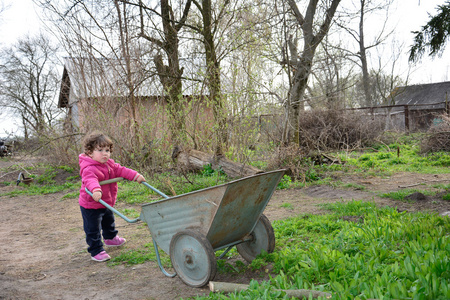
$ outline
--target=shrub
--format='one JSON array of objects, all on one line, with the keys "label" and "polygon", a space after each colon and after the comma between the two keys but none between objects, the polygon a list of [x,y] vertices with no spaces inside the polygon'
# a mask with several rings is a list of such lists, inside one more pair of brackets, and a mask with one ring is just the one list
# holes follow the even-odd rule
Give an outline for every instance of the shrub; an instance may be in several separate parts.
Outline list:
[{"label": "shrub", "polygon": [[342,150],[355,149],[364,146],[374,144],[376,139],[383,132],[383,125],[380,121],[372,120],[365,115],[360,113],[335,110],[313,110],[304,112],[300,120],[300,146],[309,151],[319,151]]},{"label": "shrub", "polygon": [[441,121],[435,125],[431,126],[426,135],[422,139],[420,144],[422,153],[426,153],[444,151],[450,151],[450,116],[442,115],[438,117]]}]

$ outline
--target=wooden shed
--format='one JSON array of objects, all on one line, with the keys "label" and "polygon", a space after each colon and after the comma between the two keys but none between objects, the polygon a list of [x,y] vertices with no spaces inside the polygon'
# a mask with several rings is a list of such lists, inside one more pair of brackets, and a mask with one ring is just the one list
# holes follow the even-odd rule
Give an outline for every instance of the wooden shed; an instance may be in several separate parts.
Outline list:
[{"label": "wooden shed", "polygon": [[[111,118],[117,119],[120,127],[126,128],[131,126],[131,114],[139,123],[151,115],[154,122],[155,137],[159,137],[157,131],[164,132],[167,128],[167,115],[164,108],[167,103],[162,91],[162,86],[150,71],[151,67],[144,65],[139,60],[131,63],[131,72],[126,72],[124,63],[118,60],[73,58],[66,58],[65,60],[59,96],[58,107],[67,109],[65,127],[67,131],[76,131],[85,132],[93,129],[88,126],[93,117],[93,109],[100,110]],[[183,100],[189,107],[186,118],[190,125],[198,127],[202,130],[213,128],[213,117],[211,108],[204,102],[204,96],[183,95]],[[128,101],[132,96],[138,107],[131,108]],[[127,84],[129,80],[139,83],[133,87],[132,92]],[[189,118],[201,119],[196,126]],[[192,130],[199,130],[199,128],[192,128]],[[131,78],[126,76],[131,73]]]},{"label": "wooden shed", "polygon": [[389,106],[380,106],[374,109],[374,114],[384,114],[389,116],[390,124],[391,129],[395,129],[411,131],[424,131],[429,129],[432,125],[440,122],[440,115],[444,114],[448,114],[449,110],[448,99],[450,92],[450,81],[437,83],[423,84],[404,86],[398,87],[393,90],[389,98]]}]

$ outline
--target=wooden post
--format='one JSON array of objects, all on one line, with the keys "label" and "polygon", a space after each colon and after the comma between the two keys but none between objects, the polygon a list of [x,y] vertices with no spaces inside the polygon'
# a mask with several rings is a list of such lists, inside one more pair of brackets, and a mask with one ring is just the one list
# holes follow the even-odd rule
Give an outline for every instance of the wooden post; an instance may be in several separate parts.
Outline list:
[{"label": "wooden post", "polygon": [[448,94],[446,91],[445,96],[445,110],[447,115],[450,115],[450,109],[448,101]]},{"label": "wooden post", "polygon": [[409,123],[409,112],[408,105],[404,105],[404,109],[405,121],[405,130],[409,132],[410,128]]}]

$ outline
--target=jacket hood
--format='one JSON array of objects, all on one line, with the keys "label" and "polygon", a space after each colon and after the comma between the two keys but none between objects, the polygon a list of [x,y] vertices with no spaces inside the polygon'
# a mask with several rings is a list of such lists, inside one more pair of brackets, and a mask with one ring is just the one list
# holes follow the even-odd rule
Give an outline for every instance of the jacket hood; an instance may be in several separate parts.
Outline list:
[{"label": "jacket hood", "polygon": [[79,159],[80,173],[81,174],[86,167],[95,165],[99,166],[102,165],[101,163],[94,160],[90,157],[84,153],[79,155]]}]

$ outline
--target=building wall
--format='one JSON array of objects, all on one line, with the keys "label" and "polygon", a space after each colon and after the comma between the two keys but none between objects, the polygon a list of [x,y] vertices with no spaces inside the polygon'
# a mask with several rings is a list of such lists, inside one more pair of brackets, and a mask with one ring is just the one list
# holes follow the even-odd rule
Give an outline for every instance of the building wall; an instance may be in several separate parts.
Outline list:
[{"label": "building wall", "polygon": [[[158,141],[170,139],[169,128],[169,115],[166,110],[166,102],[159,97],[145,97],[137,99],[134,114],[131,105],[123,98],[104,97],[100,99],[93,98],[78,100],[78,116],[81,132],[88,132],[95,129],[99,129],[121,136],[125,141],[132,140],[137,133],[147,140]],[[211,107],[199,100],[186,100],[186,109],[185,120],[187,132],[193,143],[201,144],[201,139],[211,136],[214,126],[214,119]]]}]

